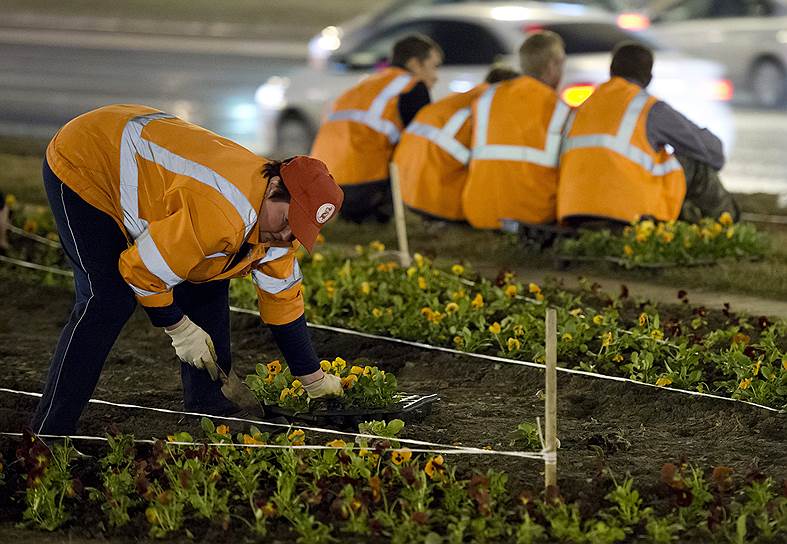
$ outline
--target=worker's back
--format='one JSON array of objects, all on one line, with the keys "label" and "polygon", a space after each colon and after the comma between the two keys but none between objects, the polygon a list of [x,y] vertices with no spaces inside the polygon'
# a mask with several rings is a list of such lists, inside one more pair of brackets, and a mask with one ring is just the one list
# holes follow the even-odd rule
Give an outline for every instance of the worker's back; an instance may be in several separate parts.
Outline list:
[{"label": "worker's back", "polygon": [[422,108],[402,136],[394,154],[394,161],[397,166],[403,200],[409,207],[437,218],[456,221],[465,219],[462,211],[461,196],[467,177],[467,167],[470,157],[471,131],[471,105],[486,88],[487,84],[481,84],[466,92],[454,94]]},{"label": "worker's back", "polygon": [[685,196],[686,186],[683,171],[677,160],[664,149],[654,149],[647,137],[648,113],[657,100],[646,93],[641,87],[622,78],[614,77],[597,89],[590,98],[573,113],[566,126],[561,159],[557,206],[559,220],[573,222],[574,218],[608,218],[628,223],[642,216],[651,216],[660,220],[677,219]]},{"label": "worker's back", "polygon": [[394,148],[404,127],[398,111],[398,97],[411,89],[418,82],[405,69],[390,67],[365,79],[339,97],[335,102],[319,130],[311,152],[312,156],[321,160],[326,164],[339,185],[354,185],[387,180],[389,164]]},{"label": "worker's back", "polygon": [[555,200],[560,134],[569,110],[552,88],[527,75],[490,87],[473,105],[473,143],[468,177],[462,199],[466,219],[476,228],[499,228],[502,219],[511,219],[525,223],[538,224],[553,222],[555,215]]}]

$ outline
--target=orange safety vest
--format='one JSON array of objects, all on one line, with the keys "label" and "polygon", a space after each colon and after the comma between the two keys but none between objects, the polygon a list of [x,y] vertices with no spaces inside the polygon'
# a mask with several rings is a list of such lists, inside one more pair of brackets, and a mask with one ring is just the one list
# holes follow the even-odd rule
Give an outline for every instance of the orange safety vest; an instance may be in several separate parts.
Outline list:
[{"label": "orange safety vest", "polygon": [[491,86],[473,105],[473,143],[468,178],[462,198],[464,212],[470,224],[475,228],[499,229],[504,220],[513,220],[525,223],[540,224],[552,222],[555,217],[555,197],[557,182],[557,168],[562,129],[570,110],[552,88],[527,75]]},{"label": "orange safety vest", "polygon": [[657,100],[637,85],[619,77],[615,77],[602,85],[573,113],[566,126],[561,160],[557,207],[559,220],[574,216],[593,216],[631,222],[642,216],[652,216],[659,220],[673,220],[678,218],[686,192],[685,177],[680,163],[667,150],[655,150],[648,141],[646,129],[648,113]]},{"label": "orange safety vest", "polygon": [[467,177],[467,167],[470,157],[471,131],[471,105],[489,85],[483,83],[466,92],[454,94],[422,108],[404,132],[392,158],[397,166],[403,201],[410,207],[436,217],[457,221],[464,219],[461,197]]},{"label": "orange safety vest", "polygon": [[401,68],[391,67],[366,78],[338,98],[320,128],[312,148],[311,155],[325,163],[339,185],[354,185],[384,180],[389,178],[389,165],[394,148],[404,127],[398,111],[398,96],[410,91],[419,81],[407,71]]},{"label": "orange safety vest", "polygon": [[[275,248],[259,242],[257,219],[267,184],[261,170],[266,161],[239,145],[200,127],[149,107],[137,105],[111,105],[84,114],[67,123],[53,138],[46,151],[47,162],[59,179],[88,203],[112,217],[129,240],[129,247],[119,256],[119,272],[142,305],[149,307],[163,307],[173,303],[172,287],[184,281],[202,282],[243,276],[251,273],[257,290],[261,318],[269,324],[286,324],[303,315],[303,300],[300,288],[301,273],[294,253],[298,246],[297,242],[288,248]],[[247,242],[251,249],[231,267],[232,260]]]}]

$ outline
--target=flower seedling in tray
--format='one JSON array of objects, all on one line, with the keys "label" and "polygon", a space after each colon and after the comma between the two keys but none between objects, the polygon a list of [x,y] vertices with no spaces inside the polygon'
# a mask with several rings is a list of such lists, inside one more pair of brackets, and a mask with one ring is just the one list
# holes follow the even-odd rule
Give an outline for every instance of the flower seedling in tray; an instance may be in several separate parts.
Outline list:
[{"label": "flower seedling in tray", "polygon": [[312,422],[326,421],[353,424],[363,417],[372,415],[382,418],[388,418],[412,412],[424,413],[430,404],[438,400],[437,395],[417,395],[398,392],[395,376],[371,365],[351,365],[339,356],[332,361],[322,360],[321,367],[324,372],[340,377],[344,393],[342,397],[326,399],[310,399],[301,382],[292,375],[288,367],[277,360],[257,365],[255,374],[247,376],[246,383],[264,404],[267,413]]}]

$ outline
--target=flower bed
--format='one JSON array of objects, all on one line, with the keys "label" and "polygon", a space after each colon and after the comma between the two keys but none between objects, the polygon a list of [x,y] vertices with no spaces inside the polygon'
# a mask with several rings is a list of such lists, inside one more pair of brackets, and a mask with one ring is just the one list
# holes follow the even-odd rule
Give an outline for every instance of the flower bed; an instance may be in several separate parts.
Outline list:
[{"label": "flower bed", "polygon": [[[344,359],[337,357],[333,361],[321,360],[321,367],[324,372],[340,377],[345,396],[336,400],[348,408],[384,408],[394,403],[397,390],[396,377],[373,366],[348,365]],[[297,413],[308,411],[313,404],[310,400],[300,381],[293,377],[288,367],[281,364],[278,359],[265,364],[257,364],[255,374],[247,376],[246,383],[259,399],[267,405],[276,405]]]},{"label": "flower bed", "polygon": [[298,429],[272,437],[255,429],[233,435],[230,429],[203,419],[204,445],[179,445],[193,440],[187,433],[175,434],[150,446],[135,444],[129,435],[112,436],[95,459],[78,459],[69,443],[54,446],[52,452],[28,435],[17,452],[19,462],[2,465],[0,495],[6,514],[30,527],[51,531],[66,528],[127,537],[135,535],[166,539],[182,536],[220,542],[257,538],[319,543],[356,538],[401,542],[566,542],[609,543],[638,540],[663,543],[675,541],[775,542],[787,535],[787,500],[773,480],[759,473],[749,474],[744,482],[725,466],[707,472],[682,463],[662,466],[660,499],[651,505],[652,497],[643,497],[629,478],[619,483],[605,474],[594,480],[604,499],[588,503],[564,501],[554,489],[545,496],[529,489],[512,489],[505,474],[494,470],[459,475],[447,455],[417,454],[399,445],[394,436],[402,426],[373,422],[365,427],[391,435],[355,444],[333,439],[324,450],[296,449],[304,445],[305,433]]},{"label": "flower bed", "polygon": [[722,259],[759,258],[764,256],[768,248],[767,238],[751,224],[734,224],[730,215],[725,212],[717,221],[707,218],[696,224],[677,221],[655,223],[649,220],[638,222],[624,228],[619,235],[608,230],[594,231],[580,231],[579,238],[562,240],[557,252],[566,260],[608,260],[629,268],[706,264],[712,263]]},{"label": "flower bed", "polygon": [[[304,291],[309,321],[474,352],[493,353],[514,359],[544,362],[544,317],[547,304],[558,309],[559,364],[588,371],[626,377],[654,384],[722,394],[779,408],[787,406],[787,355],[785,351],[786,322],[743,316],[727,311],[713,315],[703,308],[690,308],[688,304],[666,313],[656,307],[631,301],[625,291],[614,297],[600,292],[597,287],[586,282],[580,292],[569,292],[554,285],[524,284],[507,272],[491,282],[474,274],[466,267],[457,263],[447,270],[433,265],[428,259],[416,254],[413,266],[405,270],[385,258],[384,247],[377,242],[368,248],[359,247],[351,258],[337,252],[325,252],[303,257]],[[249,281],[235,281],[231,288],[235,304],[254,308],[254,288]],[[689,302],[684,292],[680,299]]]}]

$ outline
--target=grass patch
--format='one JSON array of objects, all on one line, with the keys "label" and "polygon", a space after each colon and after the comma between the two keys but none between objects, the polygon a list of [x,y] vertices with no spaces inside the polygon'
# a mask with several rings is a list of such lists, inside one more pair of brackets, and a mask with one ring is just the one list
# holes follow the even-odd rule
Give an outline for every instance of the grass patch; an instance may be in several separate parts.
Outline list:
[{"label": "grass patch", "polygon": [[[67,2],[55,2],[51,0],[5,0],[3,9],[7,13],[20,12],[31,14],[73,16],[91,16],[126,19],[154,19],[161,22],[195,21],[242,24],[251,31],[270,32],[272,36],[300,39],[308,37],[328,25],[336,25],[381,4],[380,0],[290,0],[286,2],[275,0],[158,0],[126,0],[114,2],[103,0],[71,0]],[[288,27],[286,36],[276,29],[279,25]]]},{"label": "grass patch", "polygon": [[[787,229],[767,228],[771,241],[771,251],[765,259],[759,262],[727,261],[714,266],[666,269],[662,270],[626,270],[610,264],[597,263],[572,266],[569,270],[573,275],[589,275],[613,277],[622,280],[641,281],[689,289],[698,289],[745,294],[787,301],[787,284],[784,280],[784,274],[787,269]],[[519,269],[558,270],[551,254],[536,252],[520,246],[513,237],[457,225],[439,226],[425,223],[418,216],[408,213],[407,222],[411,249],[436,260],[438,264],[462,261],[470,262],[479,270]],[[47,204],[41,180],[41,159],[36,142],[0,139],[0,187],[4,192],[13,193],[19,201],[34,204]],[[325,230],[325,236],[330,243],[352,247],[357,244],[365,245],[374,240],[379,240],[391,249],[396,249],[396,237],[393,225],[370,224],[361,226],[338,221],[330,224]],[[763,214],[765,206],[776,201],[765,195],[758,198],[742,199],[746,211],[755,211],[755,204],[763,204],[758,212]]]}]

